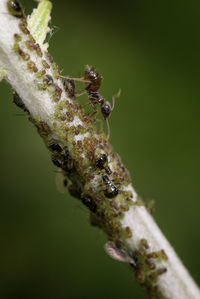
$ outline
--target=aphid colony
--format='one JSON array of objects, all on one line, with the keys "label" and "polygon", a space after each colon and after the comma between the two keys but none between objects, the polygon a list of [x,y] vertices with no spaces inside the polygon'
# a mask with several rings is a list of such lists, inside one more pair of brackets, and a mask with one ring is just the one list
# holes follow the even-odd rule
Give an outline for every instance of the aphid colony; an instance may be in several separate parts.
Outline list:
[{"label": "aphid colony", "polygon": [[[94,68],[90,66],[86,66],[85,71],[84,78],[75,78],[63,77],[63,83],[65,90],[70,98],[75,98],[75,87],[74,80],[83,81],[86,85],[85,90],[88,96],[90,106],[97,112],[97,107],[95,106],[99,104],[101,113],[104,119],[107,123],[108,129],[108,138],[110,134],[110,130],[109,126],[108,119],[114,107],[115,97],[113,97],[112,102],[112,108],[109,102],[105,101],[102,95],[98,91],[101,85],[102,78]],[[108,158],[105,153],[101,153],[96,157],[94,159],[94,167],[102,172],[102,185],[105,187],[102,191],[107,198],[112,199],[118,195],[119,191],[117,187],[109,177],[112,173],[112,172],[108,165]],[[60,146],[58,142],[52,140],[48,146],[52,153],[52,162],[63,171],[64,175],[64,184],[67,185],[66,180],[66,175],[70,175],[74,168],[73,162],[70,158],[66,149],[64,149]],[[13,16],[17,18],[24,19],[25,17],[21,4],[17,1],[11,0],[7,2],[7,8],[9,13]],[[87,206],[94,214],[97,210],[97,206],[93,199],[90,196],[86,195],[81,198],[84,205]],[[29,112],[22,101],[16,91],[13,96],[13,100],[15,104],[29,114]],[[45,87],[54,86],[53,79],[50,75],[46,75],[43,80],[43,86]],[[57,85],[55,88],[58,100],[62,91]],[[27,28],[20,28],[25,30]],[[29,47],[32,45],[28,45]]]}]

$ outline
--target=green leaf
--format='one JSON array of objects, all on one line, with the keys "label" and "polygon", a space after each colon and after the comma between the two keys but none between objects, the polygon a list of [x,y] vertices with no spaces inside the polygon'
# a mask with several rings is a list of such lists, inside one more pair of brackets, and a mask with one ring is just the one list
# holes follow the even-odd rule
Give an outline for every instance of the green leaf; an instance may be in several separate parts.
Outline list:
[{"label": "green leaf", "polygon": [[50,30],[48,26],[49,22],[51,18],[50,14],[51,14],[52,5],[50,1],[44,0],[38,4],[38,5],[37,9],[34,9],[32,14],[28,18],[28,27],[32,35],[36,41],[41,47],[43,50],[47,49],[48,45],[48,43],[44,44],[47,34]]}]

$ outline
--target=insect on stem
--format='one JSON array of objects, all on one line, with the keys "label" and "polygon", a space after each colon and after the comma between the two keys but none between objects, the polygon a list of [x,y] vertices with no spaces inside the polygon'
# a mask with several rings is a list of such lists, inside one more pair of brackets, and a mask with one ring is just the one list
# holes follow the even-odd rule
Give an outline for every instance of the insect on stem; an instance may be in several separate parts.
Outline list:
[{"label": "insect on stem", "polygon": [[66,79],[73,80],[73,81],[77,81],[85,83],[89,83],[90,85],[91,81],[87,80],[86,80],[83,78],[74,78],[66,76],[59,75],[59,77]]}]

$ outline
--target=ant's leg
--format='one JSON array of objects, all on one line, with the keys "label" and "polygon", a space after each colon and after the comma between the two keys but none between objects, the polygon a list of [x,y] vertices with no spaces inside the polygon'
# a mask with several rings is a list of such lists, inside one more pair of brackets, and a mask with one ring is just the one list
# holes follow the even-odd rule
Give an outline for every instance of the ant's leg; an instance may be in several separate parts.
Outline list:
[{"label": "ant's leg", "polygon": [[97,112],[97,108],[96,107],[93,103],[89,102],[85,104],[84,103],[83,107],[90,105],[95,111],[96,112]]},{"label": "ant's leg", "polygon": [[91,113],[90,116],[91,117],[92,117],[98,112],[96,111],[95,111]]},{"label": "ant's leg", "polygon": [[101,119],[96,119],[96,121],[100,123],[100,131],[103,131],[103,120]]},{"label": "ant's leg", "polygon": [[109,122],[107,117],[106,121],[107,125],[107,131],[108,129],[107,136],[107,140],[109,140],[110,136],[110,127]]},{"label": "ant's leg", "polygon": [[85,83],[91,83],[91,81],[87,80],[86,81],[83,77],[81,78],[74,78],[66,76],[64,76],[60,75],[59,77],[66,79],[71,79],[69,80],[77,81]]},{"label": "ant's leg", "polygon": [[121,89],[119,89],[118,93],[112,97],[112,106],[111,111],[114,109],[115,103],[116,98],[119,98],[121,93]]},{"label": "ant's leg", "polygon": [[87,93],[86,92],[85,90],[82,92],[74,95],[77,97],[79,97]]},{"label": "ant's leg", "polygon": [[95,105],[93,103],[89,102],[85,104],[84,103],[83,107],[90,105],[95,111],[90,113],[90,115],[89,113],[90,117],[92,117],[97,113],[97,109]]},{"label": "ant's leg", "polygon": [[94,103],[89,102],[89,104],[95,111],[90,115],[92,116],[96,114],[97,112],[97,108]]}]

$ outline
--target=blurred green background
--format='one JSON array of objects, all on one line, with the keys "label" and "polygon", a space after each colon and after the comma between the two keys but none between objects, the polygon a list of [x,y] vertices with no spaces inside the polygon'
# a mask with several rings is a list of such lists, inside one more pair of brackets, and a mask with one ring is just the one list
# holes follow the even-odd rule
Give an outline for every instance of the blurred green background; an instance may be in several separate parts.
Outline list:
[{"label": "blurred green background", "polygon": [[[82,72],[86,64],[94,65],[104,77],[101,92],[108,100],[121,88],[122,92],[110,119],[112,144],[131,173],[136,190],[145,200],[156,199],[155,219],[182,259],[196,281],[200,284],[200,263],[199,259],[200,243],[199,225],[200,195],[199,181],[200,157],[199,83],[200,75],[200,1],[168,1],[150,0],[100,1],[75,1],[53,1],[52,24],[56,33],[50,39],[50,53],[66,75],[77,76]],[[145,294],[133,281],[132,274],[126,265],[110,259],[104,252],[103,248],[106,238],[102,232],[90,226],[88,222],[89,213],[78,201],[67,194],[63,195],[59,194],[55,185],[55,171],[45,146],[26,116],[18,116],[22,113],[12,102],[12,90],[7,83],[0,83],[1,106],[0,115],[1,144],[0,151],[1,170],[0,225],[0,299],[41,298],[89,298],[146,298]],[[31,11],[36,2],[23,0],[27,14]]]}]

